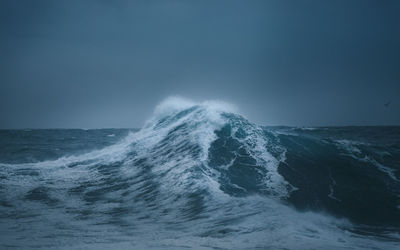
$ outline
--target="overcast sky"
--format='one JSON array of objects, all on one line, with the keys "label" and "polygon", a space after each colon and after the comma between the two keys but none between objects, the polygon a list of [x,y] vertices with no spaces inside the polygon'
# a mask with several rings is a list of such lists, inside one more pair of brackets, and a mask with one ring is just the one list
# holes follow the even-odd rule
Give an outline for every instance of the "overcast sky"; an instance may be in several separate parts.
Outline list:
[{"label": "overcast sky", "polygon": [[[266,125],[320,126],[329,125],[400,125],[400,1],[337,0],[291,1],[280,0],[274,1],[147,1],[86,1],[0,0],[0,128],[79,128],[140,127],[151,114],[155,106],[168,96],[177,95],[196,100],[218,99],[233,103],[252,121]],[[383,106],[387,101],[392,101],[388,107]]]}]

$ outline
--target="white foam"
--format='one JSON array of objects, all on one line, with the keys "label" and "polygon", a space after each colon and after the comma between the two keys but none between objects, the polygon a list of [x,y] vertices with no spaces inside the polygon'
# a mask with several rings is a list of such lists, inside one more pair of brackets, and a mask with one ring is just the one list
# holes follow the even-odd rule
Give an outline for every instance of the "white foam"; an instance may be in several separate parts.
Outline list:
[{"label": "white foam", "polygon": [[266,169],[267,173],[259,173],[264,177],[262,189],[268,191],[273,195],[275,195],[281,198],[287,197],[289,194],[288,187],[290,186],[288,182],[279,174],[278,170],[279,162],[282,162],[286,160],[286,150],[280,150],[281,152],[279,159],[275,158],[267,149],[270,143],[267,140],[261,127],[255,124],[250,123],[245,120],[239,120],[234,122],[233,127],[243,129],[245,134],[245,138],[240,138],[236,136],[236,129],[232,130],[231,135],[234,139],[238,140],[245,149],[251,156],[252,158],[256,160],[258,166],[262,166]]}]

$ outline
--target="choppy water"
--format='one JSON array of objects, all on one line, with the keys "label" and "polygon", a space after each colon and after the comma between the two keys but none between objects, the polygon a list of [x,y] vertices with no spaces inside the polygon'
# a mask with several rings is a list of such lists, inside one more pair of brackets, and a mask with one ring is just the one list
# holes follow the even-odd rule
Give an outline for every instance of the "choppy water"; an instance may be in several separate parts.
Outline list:
[{"label": "choppy water", "polygon": [[169,99],[158,106],[152,118],[139,130],[104,129],[100,130],[0,130],[0,249],[23,249],[39,248],[52,249],[296,249],[396,249],[400,243],[400,127],[353,127],[319,128],[262,127],[248,121],[228,105],[216,102],[193,103],[178,99]]}]

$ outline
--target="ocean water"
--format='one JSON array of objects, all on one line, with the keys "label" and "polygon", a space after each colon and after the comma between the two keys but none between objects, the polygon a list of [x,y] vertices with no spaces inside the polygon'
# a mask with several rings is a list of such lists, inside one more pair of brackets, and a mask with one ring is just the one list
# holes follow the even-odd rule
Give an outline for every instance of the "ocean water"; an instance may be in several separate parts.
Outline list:
[{"label": "ocean water", "polygon": [[56,129],[52,130],[0,130],[0,249],[280,249],[400,249],[400,127],[323,127],[311,128],[283,127],[265,127],[253,123],[236,112],[234,107],[220,102],[195,103],[171,97],[158,106],[151,117],[141,129],[111,129],[89,130]]}]

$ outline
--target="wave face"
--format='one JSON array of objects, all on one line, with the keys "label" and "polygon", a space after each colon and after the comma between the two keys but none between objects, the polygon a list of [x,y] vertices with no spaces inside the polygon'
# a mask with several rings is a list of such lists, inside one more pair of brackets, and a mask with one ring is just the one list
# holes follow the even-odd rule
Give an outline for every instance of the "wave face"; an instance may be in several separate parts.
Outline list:
[{"label": "wave face", "polygon": [[233,106],[220,102],[196,103],[178,98],[169,98],[157,107],[152,118],[139,130],[0,130],[0,248],[105,249],[112,247],[123,249],[185,249],[189,247],[196,249],[335,249],[342,248],[365,249],[395,249],[400,242],[400,127],[299,128],[258,126],[237,113]]}]

